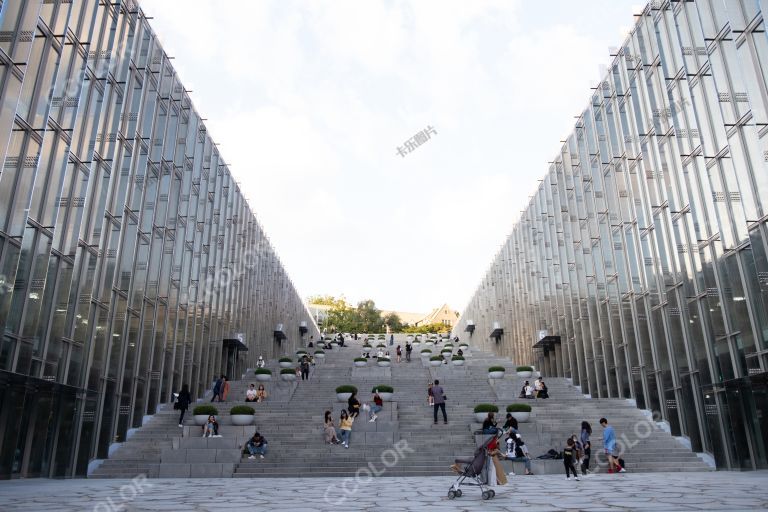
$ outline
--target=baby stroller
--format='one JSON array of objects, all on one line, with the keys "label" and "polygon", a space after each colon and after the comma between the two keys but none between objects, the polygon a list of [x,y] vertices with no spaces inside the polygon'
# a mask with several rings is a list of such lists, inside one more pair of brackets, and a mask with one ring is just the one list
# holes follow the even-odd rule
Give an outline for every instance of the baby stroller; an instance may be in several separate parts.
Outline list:
[{"label": "baby stroller", "polygon": [[[454,499],[462,496],[461,486],[479,486],[481,491],[481,496],[483,500],[487,500],[492,499],[495,495],[495,490],[488,488],[488,483],[483,481],[483,472],[485,468],[488,456],[488,446],[503,436],[503,431],[499,430],[497,434],[493,435],[475,450],[474,456],[471,458],[455,459],[455,465],[451,467],[459,474],[456,482],[449,488],[448,495],[448,499]],[[465,464],[463,470],[457,466],[461,464]]]}]

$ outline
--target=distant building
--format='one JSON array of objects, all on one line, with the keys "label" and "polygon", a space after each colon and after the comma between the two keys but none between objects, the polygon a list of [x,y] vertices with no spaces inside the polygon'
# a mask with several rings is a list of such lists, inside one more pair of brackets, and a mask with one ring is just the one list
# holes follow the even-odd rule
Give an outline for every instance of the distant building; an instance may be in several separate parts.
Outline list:
[{"label": "distant building", "polygon": [[435,309],[427,315],[414,322],[412,325],[418,326],[438,323],[446,326],[451,327],[456,323],[459,316],[458,312],[450,308],[447,304],[444,304],[440,307]]}]

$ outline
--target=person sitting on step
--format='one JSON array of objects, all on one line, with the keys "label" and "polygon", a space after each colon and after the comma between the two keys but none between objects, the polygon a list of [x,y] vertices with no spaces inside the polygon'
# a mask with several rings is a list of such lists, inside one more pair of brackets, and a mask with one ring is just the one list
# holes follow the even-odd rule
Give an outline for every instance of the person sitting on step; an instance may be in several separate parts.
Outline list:
[{"label": "person sitting on step", "polygon": [[251,439],[248,442],[246,446],[250,454],[249,459],[256,459],[255,455],[259,454],[259,458],[263,459],[266,454],[268,444],[266,440],[259,432],[255,432]]},{"label": "person sitting on step", "polygon": [[257,402],[257,392],[254,384],[250,384],[249,387],[250,388],[246,391],[246,395],[245,402]]},{"label": "person sitting on step", "polygon": [[257,368],[262,368],[265,366],[265,362],[262,356],[260,355],[257,362]]},{"label": "person sitting on step", "polygon": [[203,433],[203,437],[221,437],[218,432],[219,425],[214,415],[210,415],[207,421],[202,427]]},{"label": "person sitting on step", "polygon": [[342,444],[345,448],[349,448],[349,442],[351,434],[351,430],[355,417],[348,415],[346,410],[342,410],[340,417],[340,435]]},{"label": "person sitting on step", "polygon": [[488,414],[482,425],[482,433],[486,435],[495,435],[498,431],[497,423],[495,420],[495,414],[491,410]]},{"label": "person sitting on step", "polygon": [[339,444],[340,442],[337,436],[337,434],[333,419],[332,418],[332,413],[329,409],[325,411],[324,426],[324,440],[326,444]]},{"label": "person sitting on step", "polygon": [[360,409],[361,404],[360,403],[356,396],[357,392],[354,390],[348,400],[348,411],[350,416],[354,418],[358,416]]},{"label": "person sitting on step", "polygon": [[375,422],[377,418],[377,413],[383,409],[383,400],[375,388],[373,396],[373,400],[374,404],[370,408],[370,417],[369,422]]},{"label": "person sitting on step", "polygon": [[266,399],[268,395],[263,384],[259,384],[256,394],[257,398],[256,402],[264,402]]}]

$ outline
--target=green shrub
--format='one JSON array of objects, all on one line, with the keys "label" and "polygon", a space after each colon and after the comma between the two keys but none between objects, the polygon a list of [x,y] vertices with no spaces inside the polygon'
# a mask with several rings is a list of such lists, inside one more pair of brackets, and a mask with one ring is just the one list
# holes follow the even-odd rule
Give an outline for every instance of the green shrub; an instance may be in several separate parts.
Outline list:
[{"label": "green shrub", "polygon": [[364,344],[362,347],[362,348],[367,349],[372,349],[372,346],[369,344]]},{"label": "green shrub", "polygon": [[484,413],[491,412],[498,413],[498,409],[499,410],[497,406],[492,404],[482,403],[484,404],[479,404],[474,407],[474,412],[477,413]]},{"label": "green shrub", "polygon": [[455,355],[453,357],[452,355],[452,360],[464,360],[464,358],[463,356]]},{"label": "green shrub", "polygon": [[444,349],[452,349],[453,347],[453,345],[451,344],[445,344],[444,347]]},{"label": "green shrub", "polygon": [[372,388],[372,393],[378,390],[378,392],[383,393],[393,393],[394,391],[393,387],[392,387],[388,385],[379,385]]},{"label": "green shrub", "polygon": [[367,359],[362,357],[359,357],[354,359],[355,362],[367,362]]},{"label": "green shrub", "polygon": [[377,362],[390,362],[390,358],[384,357],[379,357],[381,358],[377,358]]},{"label": "green shrub", "polygon": [[452,349],[448,348],[443,348],[441,351],[441,353],[452,353]]},{"label": "green shrub", "polygon": [[285,369],[281,369],[280,372],[282,374],[295,374],[296,369],[287,368],[283,368]]},{"label": "green shrub", "polygon": [[431,353],[432,351],[430,349],[426,348],[424,349],[422,349],[421,352],[423,354]]},{"label": "green shrub", "polygon": [[355,393],[358,391],[356,387],[352,385],[341,385],[343,386],[339,386],[335,389],[336,393]]},{"label": "green shrub", "polygon": [[517,366],[516,369],[517,372],[532,372],[533,370],[534,369],[530,366]]},{"label": "green shrub", "polygon": [[266,374],[271,375],[272,373],[273,372],[269,369],[265,368],[257,368],[254,373],[258,375],[259,374]]},{"label": "green shrub", "polygon": [[531,412],[532,408],[529,404],[521,403],[515,403],[507,406],[506,411],[509,412]]},{"label": "green shrub", "polygon": [[205,405],[196,406],[193,410],[193,415],[204,415],[208,416],[213,415],[219,415],[217,408],[211,405]]},{"label": "green shrub", "polygon": [[238,405],[232,407],[230,411],[230,415],[253,415],[256,411],[251,407],[243,405]]},{"label": "green shrub", "polygon": [[281,357],[279,360],[279,362],[292,362],[292,358],[288,357]]},{"label": "green shrub", "polygon": [[315,351],[314,352],[315,355],[321,355],[326,353],[322,350],[317,350]]},{"label": "green shrub", "polygon": [[489,367],[488,372],[504,372],[505,370],[505,368],[501,366],[491,366],[493,367]]},{"label": "green shrub", "polygon": [[441,361],[444,359],[443,357],[439,355],[434,355],[436,356],[431,356],[430,359],[432,361]]},{"label": "green shrub", "polygon": [[296,356],[297,355],[307,354],[307,351],[302,349],[296,352]]}]

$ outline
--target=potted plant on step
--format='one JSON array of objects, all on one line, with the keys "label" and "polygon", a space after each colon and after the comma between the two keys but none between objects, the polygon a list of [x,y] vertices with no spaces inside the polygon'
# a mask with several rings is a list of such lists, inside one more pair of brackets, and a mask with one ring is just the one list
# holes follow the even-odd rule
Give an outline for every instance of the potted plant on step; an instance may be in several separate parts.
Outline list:
[{"label": "potted plant on step", "polygon": [[487,418],[489,412],[498,413],[498,407],[492,404],[482,403],[484,404],[479,404],[474,407],[474,414],[476,422],[481,423]]},{"label": "potted plant on step", "polygon": [[354,366],[357,367],[366,367],[367,365],[368,360],[365,358],[359,357],[354,359]]},{"label": "potted plant on step", "polygon": [[272,371],[266,368],[257,368],[254,373],[255,373],[255,377],[257,381],[265,382],[266,381],[271,381]]},{"label": "potted plant on step", "polygon": [[322,350],[316,350],[314,353],[314,357],[319,360],[323,360],[325,357],[325,352]]},{"label": "potted plant on step", "polygon": [[293,366],[293,362],[292,358],[288,357],[283,357],[279,359],[279,366],[282,368],[290,368]]},{"label": "potted plant on step", "polygon": [[230,413],[232,424],[236,426],[247,426],[253,424],[254,420],[254,416],[255,410],[251,407],[243,405],[238,405],[231,408]]},{"label": "potted plant on step", "polygon": [[532,408],[529,404],[521,403],[515,403],[507,406],[506,410],[510,413],[516,418],[518,422],[528,422]]},{"label": "potted plant on step", "polygon": [[389,358],[383,357],[379,358],[377,358],[377,366],[382,367],[387,367],[391,366],[391,362]]},{"label": "potted plant on step", "polygon": [[344,385],[336,387],[336,393],[337,399],[341,402],[347,402],[351,396],[353,392],[357,392],[357,387],[350,385]]},{"label": "potted plant on step", "polygon": [[379,385],[372,388],[372,393],[378,390],[378,392],[383,401],[391,401],[393,394],[394,390],[392,386],[386,385]]},{"label": "potted plant on step", "polygon": [[283,368],[280,372],[280,376],[281,380],[288,381],[295,381],[297,377],[296,376],[296,372],[295,368]]},{"label": "potted plant on step", "polygon": [[204,425],[207,421],[210,415],[218,416],[218,410],[214,406],[207,404],[194,407],[193,412],[194,420],[196,425]]},{"label": "potted plant on step", "polygon": [[428,357],[432,354],[432,350],[428,348],[424,348],[426,349],[422,349],[421,352],[420,351],[422,357]]},{"label": "potted plant on step", "polygon": [[429,362],[430,366],[434,366],[435,367],[439,366],[444,363],[443,362],[443,357],[439,355],[434,355],[429,358]]},{"label": "potted plant on step", "polygon": [[463,342],[459,344],[459,349],[460,349],[465,352],[469,349],[469,345],[467,343]]},{"label": "potted plant on step", "polygon": [[516,370],[517,377],[524,378],[529,378],[531,377],[533,372],[533,368],[530,366],[518,366],[517,365]]},{"label": "potted plant on step", "polygon": [[307,351],[303,349],[301,349],[296,352],[296,355],[299,359],[306,355],[308,355]]},{"label": "potted plant on step", "polygon": [[465,360],[463,356],[455,355],[451,358],[453,366],[461,366],[465,364]]},{"label": "potted plant on step", "polygon": [[500,379],[504,377],[505,373],[505,368],[502,366],[493,366],[488,369],[488,374],[489,378],[494,379]]},{"label": "potted plant on step", "polygon": [[374,348],[369,344],[367,343],[363,345],[362,348],[365,351],[370,351]]}]

